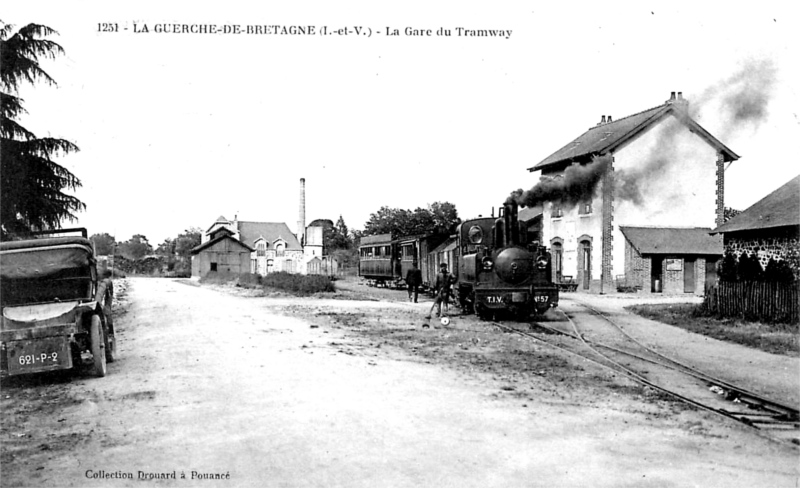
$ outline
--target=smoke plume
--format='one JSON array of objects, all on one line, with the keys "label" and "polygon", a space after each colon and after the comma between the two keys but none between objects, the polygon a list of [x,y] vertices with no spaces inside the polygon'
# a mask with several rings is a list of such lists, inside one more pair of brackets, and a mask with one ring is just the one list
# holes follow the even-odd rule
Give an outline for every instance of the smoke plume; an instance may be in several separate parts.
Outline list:
[{"label": "smoke plume", "polygon": [[772,97],[774,89],[777,83],[777,68],[771,59],[747,59],[739,71],[704,90],[696,100],[692,100],[692,116],[699,118],[701,112],[708,108],[714,109],[718,106],[714,113],[720,118],[716,122],[720,126],[715,128],[716,136],[722,140],[726,139],[734,132],[744,128],[750,128],[756,131],[769,115],[769,103]]},{"label": "smoke plume", "polygon": [[563,174],[553,177],[544,177],[532,189],[525,191],[521,189],[514,191],[506,200],[506,204],[515,201],[519,206],[532,207],[547,201],[559,201],[566,206],[571,207],[584,200],[590,199],[593,195],[598,182],[606,171],[612,160],[609,156],[593,158],[592,162],[582,165],[578,164],[568,167]]}]

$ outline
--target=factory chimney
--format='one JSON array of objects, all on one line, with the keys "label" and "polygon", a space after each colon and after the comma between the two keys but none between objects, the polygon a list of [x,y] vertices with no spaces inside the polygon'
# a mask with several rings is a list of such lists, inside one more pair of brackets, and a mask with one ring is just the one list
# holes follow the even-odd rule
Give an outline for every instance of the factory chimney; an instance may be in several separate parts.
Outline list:
[{"label": "factory chimney", "polygon": [[306,244],[305,239],[305,179],[301,177],[300,182],[300,189],[299,212],[297,226],[297,236],[300,243],[302,247]]}]

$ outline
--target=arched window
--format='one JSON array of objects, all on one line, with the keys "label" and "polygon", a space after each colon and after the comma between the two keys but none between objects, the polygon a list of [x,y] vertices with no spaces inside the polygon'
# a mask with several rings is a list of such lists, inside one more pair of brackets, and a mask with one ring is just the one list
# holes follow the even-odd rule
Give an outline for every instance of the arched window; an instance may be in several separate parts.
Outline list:
[{"label": "arched window", "polygon": [[284,256],[285,244],[282,242],[280,242],[275,244],[276,256],[280,257]]}]

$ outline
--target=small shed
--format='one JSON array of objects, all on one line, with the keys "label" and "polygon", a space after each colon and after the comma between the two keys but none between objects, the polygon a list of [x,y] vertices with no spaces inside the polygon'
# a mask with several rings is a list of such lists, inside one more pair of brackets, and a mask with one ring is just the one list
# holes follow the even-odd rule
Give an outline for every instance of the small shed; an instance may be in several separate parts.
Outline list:
[{"label": "small shed", "polygon": [[711,228],[619,227],[625,239],[625,276],[616,276],[617,288],[635,289],[645,293],[681,294],[687,293],[703,295],[707,286],[713,285],[716,281],[716,263],[722,256],[722,238],[710,235]]},{"label": "small shed", "polygon": [[215,232],[212,239],[190,250],[192,263],[192,278],[199,278],[211,272],[220,272],[236,274],[251,272],[250,257],[254,249],[233,237],[227,229]]}]

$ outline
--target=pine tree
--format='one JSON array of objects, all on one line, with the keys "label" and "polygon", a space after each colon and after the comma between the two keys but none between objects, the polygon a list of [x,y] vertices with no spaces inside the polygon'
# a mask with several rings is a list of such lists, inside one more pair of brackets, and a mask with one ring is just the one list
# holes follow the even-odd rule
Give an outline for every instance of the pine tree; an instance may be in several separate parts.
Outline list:
[{"label": "pine tree", "polygon": [[85,209],[85,204],[74,196],[67,194],[63,190],[74,190],[81,186],[80,180],[70,171],[53,161],[53,157],[79,151],[78,146],[66,140],[53,138],[39,138],[16,121],[21,114],[26,112],[22,105],[22,99],[17,96],[20,83],[27,82],[33,84],[39,80],[51,85],[57,84],[39,65],[39,58],[52,59],[65,52],[60,45],[43,37],[55,35],[56,31],[43,25],[31,24],[24,26],[11,36],[14,26],[0,22],[0,238],[5,239],[22,236],[36,230],[60,228],[63,221],[75,221],[75,212]]}]

